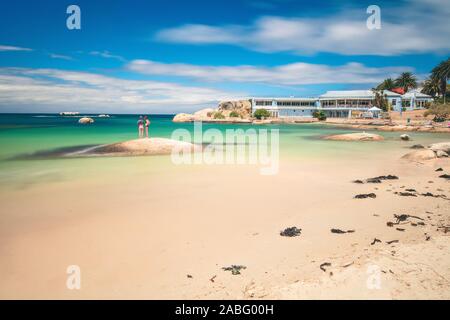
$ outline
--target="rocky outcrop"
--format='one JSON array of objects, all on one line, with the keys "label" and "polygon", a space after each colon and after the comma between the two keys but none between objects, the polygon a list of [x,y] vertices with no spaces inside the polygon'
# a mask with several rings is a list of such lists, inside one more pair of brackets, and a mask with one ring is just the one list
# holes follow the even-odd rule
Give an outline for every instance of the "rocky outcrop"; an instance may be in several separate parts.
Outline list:
[{"label": "rocky outcrop", "polygon": [[235,113],[239,114],[240,117],[245,118],[249,118],[251,115],[251,108],[252,110],[251,102],[248,100],[237,100],[235,101],[224,101],[219,103],[218,110],[224,114],[225,116],[229,116],[231,112],[235,112]]},{"label": "rocky outcrop", "polygon": [[376,134],[367,133],[363,132],[364,133],[353,133],[337,135],[328,136],[323,139],[329,140],[340,141],[381,141],[385,139],[381,136]]},{"label": "rocky outcrop", "polygon": [[172,121],[175,122],[188,122],[195,121],[195,118],[193,114],[182,113],[178,113],[180,114],[175,115]]},{"label": "rocky outcrop", "polygon": [[235,101],[224,101],[219,104],[217,109],[209,108],[203,109],[198,111],[193,114],[181,113],[176,115],[173,119],[174,122],[188,122],[199,121],[208,122],[231,123],[250,123],[251,111],[251,104],[249,100],[239,100]]},{"label": "rocky outcrop", "polygon": [[445,158],[449,157],[450,151],[450,142],[444,142],[440,143],[431,144],[428,148],[424,149],[420,149],[409,153],[403,156],[402,159],[413,161],[419,161],[417,162],[441,158]]},{"label": "rocky outcrop", "polygon": [[443,157],[447,158],[449,155],[448,153],[442,150],[438,150],[435,152],[437,157],[439,158],[443,158]]},{"label": "rocky outcrop", "polygon": [[78,123],[83,124],[90,124],[94,123],[94,119],[87,117],[83,117],[79,119],[78,122]]},{"label": "rocky outcrop", "polygon": [[436,154],[432,150],[426,149],[422,149],[424,150],[419,150],[413,151],[404,155],[402,158],[403,159],[411,161],[424,161],[433,159],[437,158]]},{"label": "rocky outcrop", "polygon": [[439,143],[431,144],[428,148],[436,152],[439,151],[443,151],[447,153],[448,154],[450,154],[450,142],[441,142],[443,143]]},{"label": "rocky outcrop", "polygon": [[212,108],[204,108],[206,109],[202,109],[194,113],[194,117],[199,120],[204,119],[206,120],[211,119],[211,118],[216,110]]},{"label": "rocky outcrop", "polygon": [[117,143],[93,147],[83,150],[67,154],[67,156],[130,156],[153,155],[165,155],[170,154],[175,148],[188,152],[200,151],[202,147],[191,143],[169,139],[161,138],[144,138],[142,139],[138,139]]}]

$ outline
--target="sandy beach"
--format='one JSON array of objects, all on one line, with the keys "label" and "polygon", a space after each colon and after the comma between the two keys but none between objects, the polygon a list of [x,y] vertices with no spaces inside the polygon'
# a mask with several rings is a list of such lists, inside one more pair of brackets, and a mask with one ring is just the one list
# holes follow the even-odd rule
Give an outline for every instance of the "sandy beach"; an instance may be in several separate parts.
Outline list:
[{"label": "sandy beach", "polygon": [[[38,300],[89,300],[88,308],[97,300],[113,300],[114,307],[100,302],[102,316],[108,310],[119,316],[120,300],[156,300],[145,303],[145,315],[164,314],[164,319],[246,317],[279,319],[307,314],[308,300],[323,300],[312,304],[313,314],[360,315],[348,302],[322,308],[326,300],[450,300],[450,0],[346,1],[269,0],[223,1],[46,1],[4,0],[0,14],[0,78],[0,297],[13,311],[56,313],[54,304],[46,303],[51,312],[45,312]],[[417,308],[386,303],[403,316]],[[32,300],[30,307],[19,308],[15,300]],[[125,305],[124,316],[140,310]],[[395,314],[382,306],[379,313]]]},{"label": "sandy beach", "polygon": [[[352,158],[338,157],[313,161],[306,159],[283,159],[278,175],[262,177],[254,166],[169,166],[164,170],[147,166],[145,157],[139,159],[134,173],[126,176],[115,175],[113,168],[105,169],[100,180],[94,172],[77,179],[56,181],[40,185],[29,184],[13,190],[1,190],[2,213],[0,220],[0,251],[2,258],[0,266],[0,298],[5,299],[79,299],[83,298],[170,299],[450,299],[450,246],[448,228],[450,221],[450,187],[448,179],[438,178],[441,174],[450,172],[450,162],[446,159],[437,159],[425,164],[407,162],[399,159],[408,149],[400,148],[382,154]],[[67,265],[78,265],[81,269],[81,290],[67,290]],[[352,183],[356,179],[363,179],[389,174],[398,176],[399,180],[385,180],[380,183]],[[281,237],[279,231],[292,226],[301,228],[299,237]],[[416,216],[390,228],[386,222],[395,221],[394,214]],[[231,265],[246,266],[237,276],[221,269]],[[373,288],[368,282],[374,274],[380,274],[379,287]],[[354,195],[375,193],[377,198],[355,199]],[[415,189],[416,196],[399,196],[405,189]],[[342,234],[331,233],[332,228],[355,231]],[[421,196],[427,192],[443,197]]]}]

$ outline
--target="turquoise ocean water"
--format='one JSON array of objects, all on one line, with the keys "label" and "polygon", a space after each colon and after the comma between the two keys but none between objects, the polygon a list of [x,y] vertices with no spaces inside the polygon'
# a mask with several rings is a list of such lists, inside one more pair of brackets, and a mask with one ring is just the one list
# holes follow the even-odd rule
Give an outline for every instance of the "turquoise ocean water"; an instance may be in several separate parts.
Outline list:
[{"label": "turquoise ocean water", "polygon": [[[84,158],[72,159],[23,157],[34,153],[61,148],[102,144],[123,141],[137,138],[137,115],[112,115],[108,118],[94,117],[96,123],[89,125],[78,124],[79,117],[64,117],[53,114],[0,114],[0,188],[12,184],[35,183],[55,179],[63,179],[71,176],[89,175],[102,172],[107,174],[118,170],[134,172],[139,169],[144,160],[133,158],[102,158],[88,159]],[[351,143],[320,140],[323,135],[351,132],[355,131],[317,124],[269,125],[233,124],[203,124],[203,129],[215,128],[223,132],[227,129],[280,129],[280,158],[301,161],[307,159],[331,159],[350,157],[368,157],[399,148],[405,148],[414,143],[429,143],[449,140],[449,134],[409,133],[414,140],[405,144],[398,139],[400,132],[377,132],[385,137],[386,141],[374,143],[361,142]],[[150,136],[170,138],[174,129],[183,128],[193,132],[193,123],[172,123],[173,115],[151,115]],[[145,158],[145,165],[152,164],[153,168],[164,170],[165,163],[170,162],[169,157],[140,157]]]}]

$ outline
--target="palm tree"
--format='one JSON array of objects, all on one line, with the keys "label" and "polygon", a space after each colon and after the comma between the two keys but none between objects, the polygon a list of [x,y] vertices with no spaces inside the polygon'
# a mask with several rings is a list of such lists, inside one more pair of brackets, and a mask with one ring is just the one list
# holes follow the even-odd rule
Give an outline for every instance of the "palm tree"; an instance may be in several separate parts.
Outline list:
[{"label": "palm tree", "polygon": [[376,88],[372,88],[372,92],[374,93],[375,97],[374,101],[374,105],[381,109],[385,112],[390,112],[390,104],[388,103],[387,96],[386,94],[383,94],[383,90],[386,90],[384,89],[378,89],[378,87]]},{"label": "palm tree", "polygon": [[450,58],[446,59],[448,60],[443,61],[432,70],[432,75],[431,77],[433,78],[439,83],[440,91],[444,98],[444,103],[445,105],[446,101],[447,82],[450,76]]},{"label": "palm tree", "polygon": [[423,83],[423,88],[421,92],[429,95],[433,97],[436,97],[441,91],[441,89],[439,81],[434,77],[433,77],[426,79]]},{"label": "palm tree", "polygon": [[415,76],[410,72],[402,72],[399,77],[395,80],[395,84],[398,86],[403,88],[406,93],[410,88],[416,88],[417,86],[417,81]]},{"label": "palm tree", "polygon": [[392,78],[388,78],[386,79],[375,88],[378,90],[391,90],[396,87],[394,80]]}]

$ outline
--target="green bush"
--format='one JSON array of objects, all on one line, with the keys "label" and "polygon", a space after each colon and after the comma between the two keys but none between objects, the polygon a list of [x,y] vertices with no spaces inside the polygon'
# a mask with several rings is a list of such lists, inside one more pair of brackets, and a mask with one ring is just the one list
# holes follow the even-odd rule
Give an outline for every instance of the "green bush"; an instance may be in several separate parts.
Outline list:
[{"label": "green bush", "polygon": [[313,113],[313,117],[318,119],[319,121],[323,121],[327,118],[324,112],[322,111],[314,111]]},{"label": "green bush", "polygon": [[220,112],[215,112],[213,116],[214,119],[225,119],[225,116]]},{"label": "green bush", "polygon": [[434,117],[433,121],[438,122],[443,122],[448,119],[450,118],[450,104],[445,104],[435,103],[426,110],[424,114],[426,116],[430,115],[434,115]]},{"label": "green bush", "polygon": [[254,117],[258,119],[259,120],[263,118],[269,118],[270,116],[270,112],[265,109],[257,109],[254,113]]},{"label": "green bush", "polygon": [[233,111],[228,115],[231,117],[236,117],[234,118],[240,117],[240,114],[238,112],[234,111]]}]

